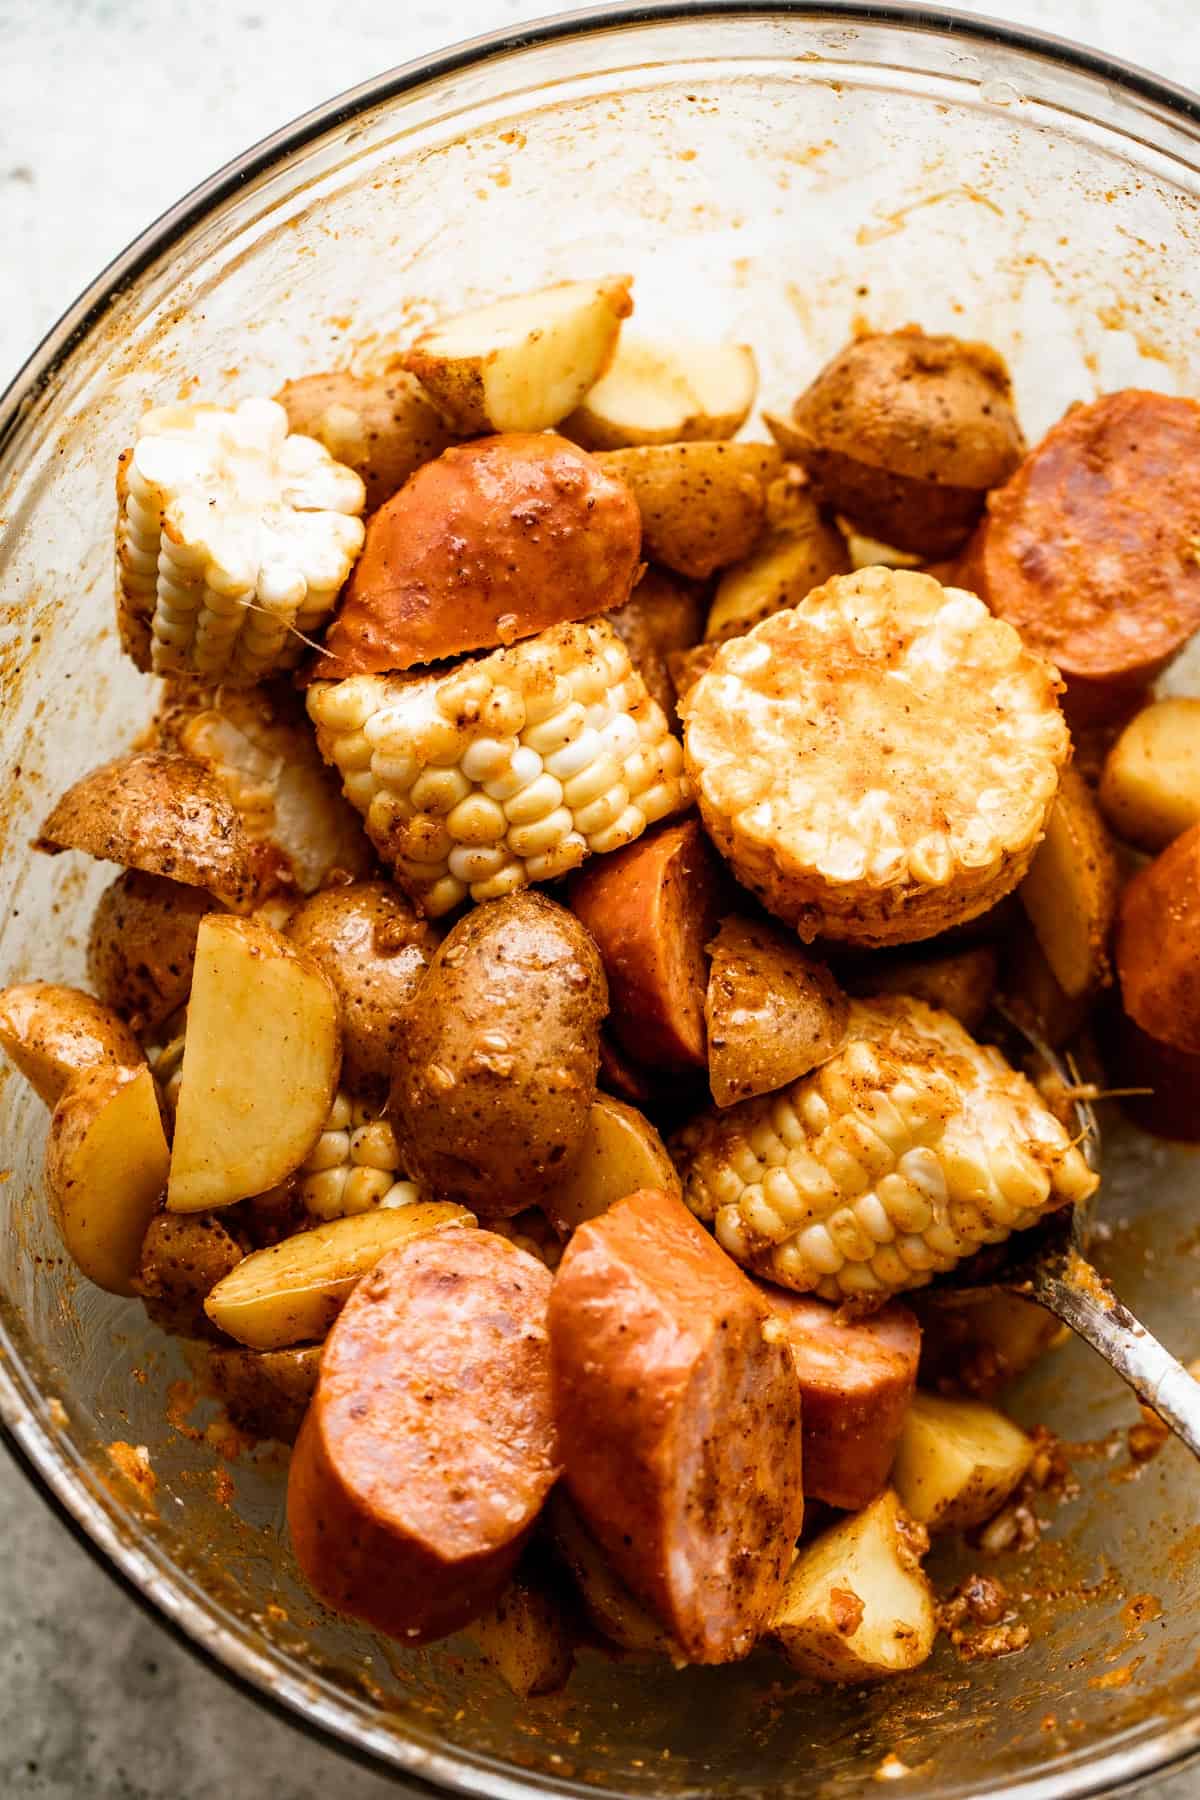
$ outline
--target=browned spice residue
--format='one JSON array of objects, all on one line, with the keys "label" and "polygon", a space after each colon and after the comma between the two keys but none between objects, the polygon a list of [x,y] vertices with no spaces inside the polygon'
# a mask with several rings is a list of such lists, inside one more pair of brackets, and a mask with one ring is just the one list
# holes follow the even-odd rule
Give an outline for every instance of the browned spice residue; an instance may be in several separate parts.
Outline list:
[{"label": "browned spice residue", "polygon": [[993,1659],[1019,1652],[1028,1646],[1031,1636],[1029,1627],[1020,1621],[1010,1603],[1009,1594],[1001,1582],[990,1576],[972,1574],[951,1595],[940,1609],[940,1624],[960,1657],[967,1661]]},{"label": "browned spice residue", "polygon": [[108,1446],[108,1454],[117,1471],[136,1488],[146,1502],[153,1502],[157,1487],[157,1477],[150,1464],[149,1452],[146,1446],[135,1446],[118,1439]]},{"label": "browned spice residue", "polygon": [[1140,1655],[1133,1658],[1129,1663],[1100,1675],[1089,1678],[1088,1687],[1099,1690],[1117,1689],[1128,1685],[1132,1680],[1145,1659]]}]

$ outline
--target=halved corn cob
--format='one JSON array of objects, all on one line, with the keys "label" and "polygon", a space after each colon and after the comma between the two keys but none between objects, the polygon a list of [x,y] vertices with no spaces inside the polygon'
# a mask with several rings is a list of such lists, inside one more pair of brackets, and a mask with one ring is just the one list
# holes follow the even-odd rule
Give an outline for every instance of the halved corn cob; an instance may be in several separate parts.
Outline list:
[{"label": "halved corn cob", "polygon": [[816,1293],[830,1301],[879,1298],[924,1284],[979,1248],[1030,1226],[1049,1209],[1086,1198],[1099,1183],[1083,1155],[1025,1077],[1013,1070],[995,1048],[978,1045],[954,1018],[908,996],[882,996],[852,1003],[848,1042],[828,1063],[784,1089],[695,1120],[681,1131],[674,1148],[683,1178],[685,1200],[700,1219],[714,1221],[717,1238],[734,1258],[784,1287]]},{"label": "halved corn cob", "polygon": [[397,1208],[420,1199],[420,1189],[401,1175],[401,1156],[390,1124],[341,1090],[336,1096],[324,1131],[298,1173],[298,1193],[308,1213],[321,1220],[330,1220],[368,1211],[375,1207]]},{"label": "halved corn cob", "polygon": [[341,771],[344,793],[366,818],[367,832],[380,854],[429,917],[445,913],[465,899],[488,900],[564,875],[592,853],[613,851],[637,838],[650,824],[685,807],[692,798],[680,746],[610,623],[599,618],[555,627],[506,649],[466,660],[447,672],[416,677],[367,675],[310,686],[308,704],[322,752]]},{"label": "halved corn cob", "polygon": [[118,618],[123,644],[141,667],[163,674],[191,672],[241,685],[253,684],[273,672],[295,666],[304,650],[303,637],[325,621],[363,543],[364,483],[313,439],[288,433],[287,414],[274,400],[248,399],[231,408],[183,403],[153,409],[142,419],[134,446],[118,459]]}]

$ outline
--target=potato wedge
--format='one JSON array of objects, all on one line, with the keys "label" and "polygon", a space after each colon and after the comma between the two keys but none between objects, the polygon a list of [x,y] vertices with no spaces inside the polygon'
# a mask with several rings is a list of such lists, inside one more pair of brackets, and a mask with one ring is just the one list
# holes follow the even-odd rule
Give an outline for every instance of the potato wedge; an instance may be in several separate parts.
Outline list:
[{"label": "potato wedge", "polygon": [[211,1214],[178,1215],[164,1212],[153,1217],[142,1243],[134,1288],[152,1320],[162,1328],[189,1337],[208,1331],[202,1303],[213,1287],[241,1261],[245,1250],[219,1218]]},{"label": "potato wedge", "polygon": [[1107,754],[1099,791],[1099,804],[1111,828],[1128,843],[1154,854],[1200,819],[1200,698],[1171,697],[1156,701],[1136,714]]},{"label": "potato wedge", "polygon": [[842,534],[823,518],[811,493],[782,477],[770,485],[767,492],[767,528],[748,557],[723,571],[714,596],[704,633],[706,641],[717,642],[743,634],[775,612],[799,604],[811,590],[836,575],[848,573],[852,566]]},{"label": "potato wedge", "polygon": [[260,921],[213,914],[200,922],[168,1186],[168,1209],[181,1212],[215,1209],[269,1190],[299,1169],[323,1130],[337,1087],[342,1053],[338,1001],[333,984],[315,960]]},{"label": "potato wedge", "polygon": [[776,447],[759,443],[704,442],[651,445],[598,453],[596,460],[631,489],[641,512],[643,554],[681,574],[700,579],[748,555],[762,531],[766,510],[766,486],[779,472],[782,460]]},{"label": "potato wedge", "polygon": [[770,1635],[793,1666],[806,1675],[833,1682],[863,1682],[915,1669],[929,1657],[937,1630],[933,1593],[920,1564],[929,1542],[925,1530],[905,1512],[895,1492],[888,1489],[862,1511],[833,1526],[800,1551],[794,1563]]},{"label": "potato wedge", "polygon": [[439,933],[416,913],[410,901],[390,883],[379,881],[332,887],[310,897],[292,915],[285,934],[325,970],[339,994],[343,1036],[343,1083],[356,1095],[369,1091],[385,1097],[398,1038],[398,1015],[412,998],[438,946]]},{"label": "potato wedge", "polygon": [[232,907],[251,905],[271,875],[269,863],[247,834],[237,812],[205,766],[183,755],[146,751],[129,754],[90,772],[64,793],[46,821],[33,847],[53,856],[68,849],[204,889]]},{"label": "potato wedge", "polygon": [[606,369],[613,355],[622,319],[632,311],[629,275],[594,281],[569,282],[508,298],[443,321],[426,330],[398,360],[419,381],[452,429],[464,436],[487,432],[536,432],[554,426],[570,414]]},{"label": "potato wedge", "polygon": [[254,1437],[293,1443],[318,1377],[321,1345],[313,1344],[281,1350],[259,1351],[214,1344],[208,1347],[208,1369],[213,1389],[225,1405],[230,1421]]},{"label": "potato wedge", "polygon": [[472,1620],[466,1632],[508,1687],[521,1699],[552,1693],[563,1687],[569,1676],[574,1662],[575,1635],[552,1584],[528,1555],[491,1609]]},{"label": "potato wedge", "polygon": [[1027,1470],[1033,1454],[1032,1440],[1014,1423],[994,1408],[974,1400],[944,1398],[917,1392],[905,1423],[891,1479],[901,1501],[914,1518],[930,1531],[971,1529],[990,1518],[1007,1500]]},{"label": "potato wedge", "polygon": [[922,1382],[932,1386],[945,1384],[981,1399],[993,1394],[1028,1370],[1051,1348],[1070,1334],[1048,1311],[1019,1295],[998,1291],[983,1299],[965,1304],[940,1304],[935,1289],[914,1297],[914,1306],[922,1321],[923,1331],[920,1373]]},{"label": "potato wedge", "polygon": [[1063,771],[1059,791],[1047,821],[1045,835],[1017,892],[1053,973],[1067,996],[1087,994],[1108,981],[1110,968],[1108,946],[1116,911],[1119,883],[1117,859],[1105,822],[1090,788],[1076,770],[1069,767]]},{"label": "potato wedge", "polygon": [[596,1217],[616,1201],[643,1188],[660,1189],[682,1198],[681,1184],[661,1137],[649,1121],[634,1107],[603,1093],[598,1093],[592,1105],[582,1146],[567,1179],[541,1198],[540,1205],[557,1233],[565,1238],[587,1219]]},{"label": "potato wedge", "polygon": [[379,374],[358,376],[345,371],[320,373],[287,382],[275,397],[287,412],[290,431],[319,440],[337,461],[353,469],[363,481],[366,492],[365,512],[372,512],[399,489],[416,468],[438,456],[454,439],[416,378],[399,368]]},{"label": "potato wedge", "polygon": [[572,1578],[590,1622],[605,1638],[627,1652],[667,1656],[679,1667],[686,1661],[679,1646],[646,1608],[636,1599],[612,1568],[608,1560],[583,1523],[560,1482],[549,1498],[545,1515],[553,1548]]},{"label": "potato wedge", "polygon": [[443,1229],[474,1226],[474,1216],[462,1207],[448,1204],[416,1202],[398,1209],[378,1209],[322,1224],[246,1256],[207,1296],[204,1309],[212,1324],[238,1342],[261,1352],[322,1340],[356,1283],[390,1249],[412,1238]]},{"label": "potato wedge", "polygon": [[750,346],[729,343],[703,344],[654,338],[624,329],[610,365],[566,422],[564,433],[587,448],[596,450],[697,440],[715,441],[734,437],[753,407],[758,385],[757,362]]},{"label": "potato wedge", "polygon": [[179,751],[204,766],[237,812],[259,855],[280,865],[280,875],[289,887],[309,895],[334,877],[363,877],[375,867],[374,853],[359,816],[342,795],[337,775],[324,764],[300,698],[283,683],[241,690],[179,681],[169,684],[154,727],[160,748]]},{"label": "potato wedge", "polygon": [[200,919],[215,906],[206,891],[138,870],[127,870],[103,891],[92,918],[87,953],[88,976],[99,998],[140,1033],[152,1033],[186,1001],[191,982]]},{"label": "potato wedge", "polygon": [[714,1100],[720,1108],[781,1087],[810,1071],[840,1049],[847,1028],[848,1002],[828,968],[796,942],[795,937],[772,925],[731,916],[723,921],[709,949],[711,960],[705,1003],[709,1081]]},{"label": "potato wedge", "polygon": [[109,1006],[82,990],[37,980],[0,989],[0,1046],[46,1104],[53,1107],[73,1078],[86,1069],[99,1066],[135,1068],[145,1062],[143,1050],[127,1023]]},{"label": "potato wedge", "polygon": [[1000,987],[1001,997],[1017,1023],[1054,1049],[1063,1046],[1082,1029],[1088,1010],[1086,996],[1067,996],[1046,959],[1028,918],[1021,914],[1007,935],[1003,948]]},{"label": "potato wedge", "polygon": [[143,1240],[166,1183],[169,1157],[153,1075],[144,1062],[141,1067],[96,1066],[75,1076],[54,1107],[46,1148],[45,1179],[51,1210],[66,1248],[86,1278],[113,1294],[132,1295]]},{"label": "potato wedge", "polygon": [[999,956],[994,945],[982,944],[930,955],[872,956],[843,976],[848,990],[856,994],[895,993],[911,995],[953,1015],[971,1032],[980,1025],[990,1006],[997,983]]}]

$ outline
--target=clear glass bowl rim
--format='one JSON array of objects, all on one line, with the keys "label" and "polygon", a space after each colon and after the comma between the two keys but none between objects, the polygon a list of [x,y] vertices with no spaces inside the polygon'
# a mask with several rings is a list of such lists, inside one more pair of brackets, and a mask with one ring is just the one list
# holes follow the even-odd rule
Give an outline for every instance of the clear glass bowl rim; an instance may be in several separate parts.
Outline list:
[{"label": "clear glass bowl rim", "polygon": [[[789,17],[949,35],[962,42],[1009,50],[1097,79],[1158,110],[1200,138],[1200,95],[1136,65],[1061,37],[994,18],[898,0],[615,0],[475,36],[395,67],[331,98],[249,147],[167,209],[98,274],[43,338],[0,395],[0,457],[43,391],[102,320],[113,299],[198,222],[218,210],[229,196],[315,139],[379,104],[512,52],[619,29],[737,17]],[[408,1766],[402,1739],[386,1758],[316,1714],[299,1696],[284,1696],[267,1681],[266,1661],[206,1617],[203,1606],[182,1588],[147,1590],[137,1547],[116,1536],[103,1509],[59,1451],[32,1404],[0,1360],[0,1442],[35,1490],[101,1568],[179,1642],[230,1683],[292,1724],[375,1771],[402,1775],[414,1793],[483,1792],[499,1800],[526,1800],[550,1790],[546,1781],[490,1772],[486,1787],[451,1754],[420,1752],[420,1768]],[[1009,1800],[1076,1800],[1124,1792],[1200,1760],[1200,1717],[1148,1739],[1104,1754],[1061,1776],[1039,1776],[1004,1788]]]}]

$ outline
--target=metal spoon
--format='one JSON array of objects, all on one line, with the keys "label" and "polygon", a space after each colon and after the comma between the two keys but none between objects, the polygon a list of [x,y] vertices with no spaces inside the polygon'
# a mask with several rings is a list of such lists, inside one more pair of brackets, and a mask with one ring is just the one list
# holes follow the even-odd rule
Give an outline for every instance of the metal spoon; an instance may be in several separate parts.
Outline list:
[{"label": "metal spoon", "polygon": [[[943,1305],[964,1304],[999,1291],[1032,1300],[1064,1322],[1106,1360],[1150,1410],[1200,1458],[1200,1385],[1118,1298],[1109,1283],[1086,1258],[1093,1209],[1092,1200],[1048,1214],[1036,1227],[1014,1234],[1001,1245],[968,1260],[931,1290]],[[995,1028],[985,1034],[1004,1048],[1014,1042],[1046,1063],[1071,1088],[1072,1078],[1059,1057],[1006,1014],[997,1012]],[[1100,1136],[1094,1114],[1086,1101],[1074,1102],[1085,1154],[1095,1170],[1100,1166]]]}]

